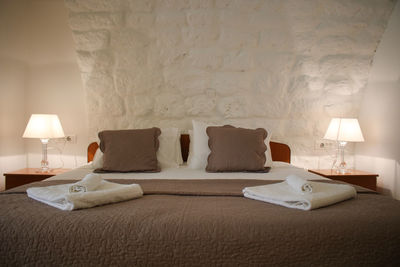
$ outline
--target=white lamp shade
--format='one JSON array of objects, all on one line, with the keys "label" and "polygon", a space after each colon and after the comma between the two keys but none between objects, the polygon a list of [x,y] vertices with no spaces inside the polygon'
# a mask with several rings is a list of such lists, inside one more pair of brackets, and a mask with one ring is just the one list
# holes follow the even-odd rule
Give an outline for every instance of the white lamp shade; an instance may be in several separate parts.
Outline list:
[{"label": "white lamp shade", "polygon": [[65,137],[64,132],[59,119],[57,115],[51,114],[32,114],[30,118],[24,133],[23,136],[25,138],[39,138],[43,139],[58,138]]},{"label": "white lamp shade", "polygon": [[333,118],[331,121],[325,134],[324,139],[340,141],[353,142],[363,142],[364,140],[359,124],[357,119],[351,118]]}]

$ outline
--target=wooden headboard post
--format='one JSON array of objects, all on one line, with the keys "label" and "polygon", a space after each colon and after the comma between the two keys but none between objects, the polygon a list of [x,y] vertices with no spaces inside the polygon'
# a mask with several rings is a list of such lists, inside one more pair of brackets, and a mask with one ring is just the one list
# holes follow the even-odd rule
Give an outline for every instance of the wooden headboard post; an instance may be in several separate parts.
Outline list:
[{"label": "wooden headboard post", "polygon": [[290,163],[291,161],[291,151],[289,146],[285,144],[281,143],[273,142],[271,140],[270,144],[272,159],[274,161],[280,161]]},{"label": "wooden headboard post", "polygon": [[[281,161],[289,163],[291,162],[291,152],[289,146],[285,144],[281,143],[274,142],[270,142],[270,145],[272,157],[273,161]],[[187,161],[189,150],[190,139],[188,134],[182,134],[180,139],[181,145],[181,149],[183,161]],[[94,157],[95,153],[99,146],[97,142],[93,142],[88,146],[88,150],[87,157],[88,162],[92,161]]]},{"label": "wooden headboard post", "polygon": [[89,144],[87,154],[87,162],[93,161],[94,157],[94,156],[96,152],[99,147],[98,143],[96,142],[91,142],[93,143]]},{"label": "wooden headboard post", "polygon": [[190,139],[189,134],[182,134],[180,140],[181,146],[182,158],[184,162],[186,162],[188,158],[190,142]]}]

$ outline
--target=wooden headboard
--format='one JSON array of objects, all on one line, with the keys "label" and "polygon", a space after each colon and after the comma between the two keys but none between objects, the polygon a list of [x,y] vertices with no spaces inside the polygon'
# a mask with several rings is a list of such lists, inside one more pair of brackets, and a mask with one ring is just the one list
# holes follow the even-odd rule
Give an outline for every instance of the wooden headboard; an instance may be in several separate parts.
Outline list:
[{"label": "wooden headboard", "polygon": [[[291,152],[289,146],[285,144],[281,143],[273,142],[271,140],[270,144],[271,152],[273,161],[280,161],[290,163],[291,156]],[[181,143],[181,149],[182,153],[183,161],[187,161],[189,150],[190,139],[188,134],[182,134],[180,139]],[[92,142],[88,147],[87,158],[88,162],[92,161],[94,157],[95,153],[99,146],[96,142]]]}]

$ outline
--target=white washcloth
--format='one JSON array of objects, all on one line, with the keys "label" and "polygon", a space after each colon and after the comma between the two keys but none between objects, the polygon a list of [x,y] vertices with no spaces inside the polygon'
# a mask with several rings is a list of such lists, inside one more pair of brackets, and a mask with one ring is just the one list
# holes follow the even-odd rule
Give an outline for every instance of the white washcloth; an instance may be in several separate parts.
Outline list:
[{"label": "white washcloth", "polygon": [[69,188],[69,192],[72,193],[82,192],[95,191],[99,186],[103,180],[101,176],[101,175],[94,173],[89,173],[80,181],[71,185]]},{"label": "white washcloth", "polygon": [[95,190],[83,192],[84,191],[70,193],[71,186],[75,185],[83,181],[81,181],[75,184],[67,184],[42,187],[34,187],[26,189],[29,197],[41,202],[60,209],[63,210],[69,210],[89,208],[96,206],[118,202],[141,197],[144,194],[139,184],[126,184],[128,185],[114,183],[103,180],[102,179],[95,189]]},{"label": "white washcloth", "polygon": [[313,189],[311,183],[310,183],[306,180],[296,175],[292,174],[292,175],[287,176],[286,181],[293,189],[300,193],[312,193]]},{"label": "white washcloth", "polygon": [[280,183],[244,188],[243,191],[245,197],[275,204],[284,206],[290,208],[294,208],[304,210],[310,210],[326,206],[352,198],[356,196],[356,190],[352,186],[341,184],[333,184],[309,181],[313,188],[313,192],[308,194],[302,194],[297,192],[285,181]]}]

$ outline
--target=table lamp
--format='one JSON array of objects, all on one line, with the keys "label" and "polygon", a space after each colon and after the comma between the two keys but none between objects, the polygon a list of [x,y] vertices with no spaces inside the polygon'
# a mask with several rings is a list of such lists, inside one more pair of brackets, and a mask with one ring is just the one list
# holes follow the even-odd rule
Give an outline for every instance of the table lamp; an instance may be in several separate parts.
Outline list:
[{"label": "table lamp", "polygon": [[59,119],[57,115],[51,114],[32,114],[27,125],[24,133],[22,138],[39,138],[42,143],[42,151],[41,172],[49,172],[49,165],[47,159],[47,146],[49,139],[54,138],[61,138],[65,136]]},{"label": "table lamp", "polygon": [[347,168],[344,158],[345,148],[347,142],[363,142],[364,140],[359,124],[357,119],[353,118],[333,118],[331,121],[325,134],[324,139],[333,140],[338,142],[340,154],[341,154],[341,161],[338,167],[338,172],[342,174],[346,174]]}]

